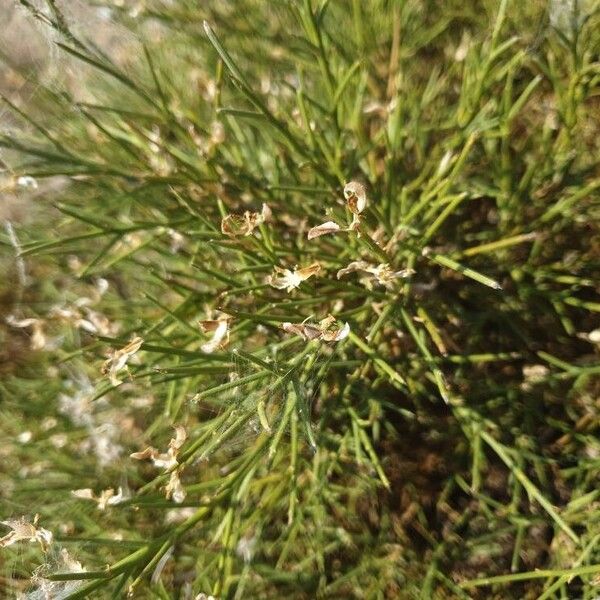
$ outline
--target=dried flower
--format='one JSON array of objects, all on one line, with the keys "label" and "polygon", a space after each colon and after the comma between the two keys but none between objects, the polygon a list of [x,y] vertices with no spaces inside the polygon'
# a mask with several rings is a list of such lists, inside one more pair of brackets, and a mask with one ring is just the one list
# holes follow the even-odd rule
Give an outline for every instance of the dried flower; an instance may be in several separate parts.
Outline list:
[{"label": "dried flower", "polygon": [[175,437],[170,440],[168,449],[166,453],[161,453],[156,449],[152,447],[147,447],[144,451],[133,453],[129,456],[137,460],[151,459],[155,467],[169,470],[178,465],[176,458],[180,449],[187,438],[187,434],[184,427],[178,425],[175,429]]},{"label": "dried flower", "polygon": [[587,334],[587,339],[591,342],[596,344],[600,344],[600,329],[595,329]]},{"label": "dried flower", "polygon": [[239,237],[248,236],[252,234],[255,228],[261,224],[266,222],[271,219],[272,213],[268,205],[264,204],[260,213],[256,212],[246,211],[242,215],[236,214],[229,214],[224,217],[221,222],[221,232],[230,237]]},{"label": "dried flower", "polygon": [[549,369],[544,365],[538,364],[532,365],[525,365],[522,370],[524,378],[527,382],[536,383],[543,380],[549,373]]},{"label": "dried flower", "polygon": [[107,374],[112,385],[116,386],[123,382],[117,378],[118,372],[127,368],[127,362],[140,348],[143,343],[143,339],[140,337],[135,337],[134,339],[121,349],[112,350],[111,355],[104,363],[102,367],[102,373]]},{"label": "dried flower", "polygon": [[179,507],[168,510],[165,515],[165,524],[170,525],[180,523],[184,521],[193,516],[196,512],[196,508],[192,507]]},{"label": "dried flower", "polygon": [[22,444],[25,444],[30,442],[33,436],[32,432],[28,430],[24,431],[17,436],[17,441]]},{"label": "dried flower", "polygon": [[354,261],[344,268],[338,271],[337,276],[338,279],[352,272],[362,272],[367,274],[365,281],[365,285],[370,289],[373,278],[378,284],[382,285],[388,289],[392,289],[394,280],[400,278],[407,278],[416,272],[412,269],[405,269],[398,271],[392,271],[388,263],[383,263],[376,266],[370,264],[365,261]]},{"label": "dried flower", "polygon": [[282,325],[282,329],[289,333],[297,335],[309,341],[318,339],[329,342],[335,342],[344,340],[350,334],[350,326],[346,322],[341,328],[331,329],[331,327],[336,321],[335,317],[330,315],[316,324],[306,323],[296,324],[285,321]]},{"label": "dried flower", "polygon": [[186,496],[186,492],[181,483],[177,470],[171,472],[169,481],[165,488],[165,494],[167,499],[172,498],[174,502],[179,503],[183,502]]},{"label": "dried flower", "polygon": [[278,267],[274,267],[275,273],[266,280],[268,284],[278,289],[284,289],[289,292],[298,287],[301,283],[317,273],[322,269],[319,263],[314,263],[306,267],[292,271],[288,269],[282,269]]},{"label": "dried flower", "polygon": [[176,426],[175,437],[170,440],[168,449],[166,453],[161,453],[156,449],[152,447],[148,447],[141,452],[131,453],[131,457],[138,460],[151,459],[155,467],[164,469],[166,472],[171,471],[170,479],[165,489],[167,499],[172,498],[175,502],[180,503],[185,499],[186,493],[180,481],[178,472],[176,468],[178,465],[177,457],[180,449],[187,438],[187,434],[184,427]]},{"label": "dried flower", "polygon": [[452,152],[449,150],[445,152],[445,153],[439,163],[437,171],[437,177],[441,177],[445,175],[452,163],[454,157]]},{"label": "dried flower", "polygon": [[0,547],[6,547],[20,541],[39,542],[44,552],[48,549],[53,539],[53,534],[47,530],[37,526],[40,516],[36,514],[32,523],[27,522],[24,516],[17,520],[10,519],[10,520],[0,522],[12,530],[6,535],[0,539]]},{"label": "dried flower", "polygon": [[262,206],[261,211],[261,215],[263,222],[267,223],[272,221],[273,217],[273,214],[271,208],[265,203],[263,203]]},{"label": "dried flower", "polygon": [[211,133],[209,145],[211,150],[213,147],[223,143],[225,140],[226,135],[225,128],[222,122],[218,121],[212,121],[210,128],[210,133]]},{"label": "dried flower", "polygon": [[38,182],[34,177],[25,175],[27,176],[19,176],[17,179],[17,185],[20,187],[32,189],[38,189]]},{"label": "dried flower", "polygon": [[116,495],[113,488],[111,488],[101,491],[97,497],[94,493],[93,490],[89,488],[74,490],[71,493],[75,498],[84,499],[95,501],[99,510],[103,511],[109,506],[117,505],[127,499],[120,486]]},{"label": "dried flower", "polygon": [[312,228],[308,232],[308,239],[310,240],[323,235],[331,234],[339,232],[341,230],[340,226],[336,223],[332,221],[328,221]]},{"label": "dried flower", "polygon": [[322,331],[318,325],[308,324],[295,324],[288,322],[284,322],[282,325],[282,329],[288,333],[294,334],[300,336],[309,341],[322,338]]},{"label": "dried flower", "polygon": [[236,554],[243,559],[244,563],[250,563],[255,553],[257,542],[256,536],[249,537],[245,536],[240,538],[236,547]]},{"label": "dried flower", "polygon": [[36,318],[17,319],[14,315],[8,315],[6,318],[6,322],[10,327],[25,329],[30,327],[32,334],[30,341],[30,346],[32,350],[40,350],[45,348],[47,343],[46,337],[43,330],[44,324],[43,320]]},{"label": "dried flower", "polygon": [[351,181],[344,186],[344,196],[347,202],[347,206],[353,214],[358,215],[362,213],[366,207],[367,203],[366,191],[364,185],[355,181]]},{"label": "dried flower", "polygon": [[212,332],[213,334],[212,339],[201,346],[201,350],[205,353],[211,353],[220,347],[227,345],[229,338],[229,325],[231,320],[230,316],[223,313],[216,320],[205,320],[199,322],[200,327],[204,333]]},{"label": "dried flower", "polygon": [[360,182],[351,181],[344,186],[344,195],[348,207],[352,214],[352,221],[347,228],[341,228],[338,223],[332,221],[328,221],[309,230],[308,235],[309,240],[323,235],[337,233],[341,231],[353,231],[357,229],[360,224],[360,215],[366,207],[367,203],[366,191],[364,186]]},{"label": "dried flower", "polygon": [[96,279],[95,283],[96,291],[98,295],[100,299],[108,290],[110,286],[108,280],[102,277],[101,277],[97,279]]},{"label": "dried flower", "polygon": [[81,298],[79,302],[79,307],[82,307],[85,312],[85,318],[78,308],[65,308],[57,306],[52,307],[49,312],[49,317],[59,319],[71,324],[73,326],[93,334],[98,334],[106,336],[116,333],[118,327],[110,323],[106,316],[85,306],[87,303],[91,302],[89,298]]}]

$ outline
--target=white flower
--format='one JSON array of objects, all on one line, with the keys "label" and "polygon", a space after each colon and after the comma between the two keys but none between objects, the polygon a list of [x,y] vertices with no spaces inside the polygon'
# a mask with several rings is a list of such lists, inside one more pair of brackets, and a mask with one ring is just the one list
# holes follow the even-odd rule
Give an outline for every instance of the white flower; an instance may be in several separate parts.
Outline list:
[{"label": "white flower", "polygon": [[176,254],[184,247],[186,239],[182,234],[175,230],[170,227],[167,231],[170,241],[170,251],[172,254]]},{"label": "white flower", "polygon": [[270,285],[278,289],[285,289],[288,293],[300,286],[301,283],[317,273],[322,269],[319,263],[314,263],[305,268],[291,270],[287,269],[282,269],[278,267],[274,268],[275,273],[267,278],[267,283]]},{"label": "white flower", "polygon": [[215,146],[220,144],[225,141],[225,128],[222,122],[218,121],[212,121],[210,128],[210,134],[211,132],[210,142],[211,146]]},{"label": "white flower", "polygon": [[100,277],[95,282],[97,294],[101,297],[108,291],[110,285],[107,279]]},{"label": "white flower", "polygon": [[47,530],[37,526],[39,515],[36,514],[33,523],[27,522],[24,516],[17,520],[12,519],[0,522],[11,529],[9,533],[0,539],[0,547],[6,547],[20,541],[39,542],[45,552],[53,541],[53,534]]},{"label": "white flower", "polygon": [[[460,62],[464,61],[467,56],[470,49],[473,45],[471,38],[471,36],[467,30],[463,30],[461,40],[459,44],[454,53],[454,59],[456,62]],[[438,174],[441,174],[439,170],[438,169]]]}]

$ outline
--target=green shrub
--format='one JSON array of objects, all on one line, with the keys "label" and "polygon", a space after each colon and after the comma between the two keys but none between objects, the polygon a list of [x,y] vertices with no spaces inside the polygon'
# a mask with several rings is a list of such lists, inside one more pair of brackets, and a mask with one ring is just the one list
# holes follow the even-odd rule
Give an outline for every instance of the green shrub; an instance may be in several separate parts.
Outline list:
[{"label": "green shrub", "polygon": [[20,0],[56,43],[62,77],[38,80],[29,99],[5,98],[14,122],[3,130],[4,192],[34,207],[26,225],[6,220],[3,260],[17,285],[5,285],[3,341],[10,349],[1,387],[2,516],[6,520],[39,514],[39,524],[24,533],[43,544],[16,545],[7,529],[2,551],[7,589],[30,592],[30,598],[134,597],[149,598],[374,598],[591,598],[600,570],[598,490],[598,241],[600,32],[597,2],[438,2],[431,0],[149,1],[111,7],[110,17],[122,27],[118,45],[101,46],[51,0],[43,10]]}]

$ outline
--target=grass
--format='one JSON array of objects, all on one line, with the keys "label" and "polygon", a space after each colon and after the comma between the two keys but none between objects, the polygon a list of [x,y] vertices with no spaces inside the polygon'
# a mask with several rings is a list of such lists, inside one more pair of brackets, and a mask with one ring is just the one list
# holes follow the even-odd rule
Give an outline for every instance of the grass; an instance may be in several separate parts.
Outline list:
[{"label": "grass", "polygon": [[[49,80],[5,59],[6,67],[36,85],[30,98],[5,97],[7,124],[0,134],[5,194],[34,207],[23,222],[8,221],[0,239],[7,284],[2,285],[2,339],[0,504],[3,520],[24,516],[55,535],[49,549],[21,542],[1,549],[1,581],[8,593],[63,598],[232,598],[595,598],[600,575],[598,289],[600,7],[597,2],[324,1],[144,2],[133,8],[112,6],[110,16],[123,29],[121,47],[99,47],[54,0],[42,8],[21,0],[31,19],[51,35],[68,78]],[[309,230],[331,221],[326,234],[308,237]]]}]

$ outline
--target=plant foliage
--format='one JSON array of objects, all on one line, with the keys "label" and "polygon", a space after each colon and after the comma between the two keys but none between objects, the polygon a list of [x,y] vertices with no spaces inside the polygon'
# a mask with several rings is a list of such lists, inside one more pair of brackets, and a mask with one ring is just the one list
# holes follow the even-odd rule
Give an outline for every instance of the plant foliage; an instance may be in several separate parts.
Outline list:
[{"label": "plant foliage", "polygon": [[600,570],[598,465],[598,265],[600,23],[597,2],[534,2],[242,0],[115,3],[107,14],[126,32],[118,47],[103,47],[52,0],[43,6],[20,0],[32,19],[52,37],[68,79],[39,79],[30,99],[4,98],[13,122],[0,133],[6,193],[37,207],[25,224],[8,223],[0,243],[15,286],[5,286],[3,340],[11,349],[0,387],[2,517],[40,514],[39,524],[54,534],[50,547],[14,545],[1,549],[7,589],[64,598],[192,598],[203,593],[220,598],[591,598]]}]

